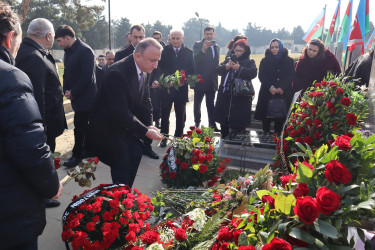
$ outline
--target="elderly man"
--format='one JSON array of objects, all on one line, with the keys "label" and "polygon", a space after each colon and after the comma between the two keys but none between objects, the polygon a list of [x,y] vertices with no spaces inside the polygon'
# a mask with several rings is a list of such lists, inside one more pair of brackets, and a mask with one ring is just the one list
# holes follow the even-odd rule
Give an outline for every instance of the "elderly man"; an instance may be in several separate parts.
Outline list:
[{"label": "elderly man", "polygon": [[145,37],[145,28],[141,25],[133,25],[130,29],[130,44],[124,48],[116,52],[115,57],[115,62],[116,62],[132,54],[138,43],[144,39]]},{"label": "elderly man", "polygon": [[22,37],[22,32],[17,15],[13,13],[9,6],[0,1],[0,30],[2,31],[0,44],[0,138],[1,142],[0,153],[0,197],[4,204],[0,208],[0,235],[1,249],[15,249],[19,250],[30,249],[37,249],[38,236],[42,233],[46,224],[45,208],[43,202],[43,198],[57,199],[62,194],[62,186],[59,182],[46,141],[42,120],[37,103],[34,98],[32,83],[25,73],[13,66]]},{"label": "elderly man", "polygon": [[151,38],[147,38],[139,43],[133,54],[108,68],[103,80],[103,87],[96,97],[90,122],[89,137],[91,150],[97,154],[100,160],[111,167],[111,174],[113,183],[123,183],[132,187],[142,155],[143,146],[140,139],[148,138],[152,140],[161,140],[162,137],[157,128],[151,126],[152,122],[152,108],[147,84],[146,73],[151,73],[157,66],[161,55],[162,47],[158,42]]},{"label": "elderly man", "polygon": [[[27,35],[22,42],[16,58],[16,66],[27,74],[31,81],[34,89],[34,96],[37,102],[43,121],[44,128],[47,136],[47,144],[49,145],[51,152],[55,152],[55,138],[62,134],[67,127],[63,104],[63,95],[61,85],[55,63],[54,59],[49,52],[53,45],[54,41],[54,29],[52,23],[46,19],[42,18],[38,18],[31,21],[27,31]],[[57,200],[45,200],[46,207],[54,207],[60,204]]]},{"label": "elderly man", "polygon": [[[193,55],[193,51],[185,46],[183,43],[184,39],[184,34],[182,30],[171,30],[170,35],[171,44],[165,46],[162,55],[158,70],[160,74],[169,75],[174,73],[178,70],[184,70],[187,76],[195,73]],[[188,87],[186,83],[178,88],[178,91],[172,87],[169,88],[169,92],[166,87],[162,89],[160,94],[161,106],[161,132],[165,134],[169,134],[169,119],[172,106],[174,104],[176,119],[176,129],[174,135],[178,137],[182,136],[185,124],[186,114],[186,103],[188,100]],[[160,145],[162,147],[166,147],[168,141],[164,138]]]},{"label": "elderly man", "polygon": [[95,72],[96,74],[95,56],[93,51],[90,46],[83,42],[78,38],[76,38],[74,30],[69,25],[62,25],[56,30],[55,37],[59,46],[63,48],[65,52],[64,61],[64,65],[63,88],[65,97],[71,101],[74,112],[74,131],[75,143],[72,152],[72,156],[68,161],[64,162],[64,166],[73,167],[79,164],[84,155],[84,145],[88,126],[89,114],[91,110],[97,90]]}]

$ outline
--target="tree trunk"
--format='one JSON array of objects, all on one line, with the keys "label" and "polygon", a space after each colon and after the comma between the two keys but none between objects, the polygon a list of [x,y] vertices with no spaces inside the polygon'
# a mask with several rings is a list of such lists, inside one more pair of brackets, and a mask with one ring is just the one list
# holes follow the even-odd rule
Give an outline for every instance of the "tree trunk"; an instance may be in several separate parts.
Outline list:
[{"label": "tree trunk", "polygon": [[25,20],[28,13],[29,9],[30,0],[22,0],[22,2],[18,11],[18,14],[20,18],[20,24],[22,24],[24,20]]}]

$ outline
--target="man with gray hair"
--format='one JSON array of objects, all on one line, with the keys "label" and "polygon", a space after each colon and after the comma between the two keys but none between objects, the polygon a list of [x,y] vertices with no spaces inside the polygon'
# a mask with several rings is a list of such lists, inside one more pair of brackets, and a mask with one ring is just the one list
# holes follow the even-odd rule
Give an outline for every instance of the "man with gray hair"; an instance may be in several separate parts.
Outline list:
[{"label": "man with gray hair", "polygon": [[[46,19],[42,18],[38,18],[31,21],[27,30],[27,35],[23,40],[16,58],[16,66],[27,74],[31,81],[34,89],[34,96],[37,102],[43,121],[44,129],[47,136],[47,144],[49,145],[51,152],[55,152],[55,138],[62,134],[67,127],[63,104],[63,95],[61,85],[55,63],[54,59],[48,50],[53,46],[54,38],[54,29],[52,23]],[[45,200],[45,205],[48,207],[58,206],[60,203],[56,200]]]},{"label": "man with gray hair", "polygon": [[150,73],[157,68],[163,47],[156,41],[150,37],[139,42],[133,54],[113,65],[107,69],[103,79],[103,86],[96,96],[89,125],[89,149],[96,154],[102,162],[110,166],[112,179],[113,183],[123,183],[132,186],[142,157],[143,147],[140,140],[144,140],[148,138],[152,140],[161,140],[162,137],[158,129],[152,126],[152,107],[147,84],[146,73]]}]

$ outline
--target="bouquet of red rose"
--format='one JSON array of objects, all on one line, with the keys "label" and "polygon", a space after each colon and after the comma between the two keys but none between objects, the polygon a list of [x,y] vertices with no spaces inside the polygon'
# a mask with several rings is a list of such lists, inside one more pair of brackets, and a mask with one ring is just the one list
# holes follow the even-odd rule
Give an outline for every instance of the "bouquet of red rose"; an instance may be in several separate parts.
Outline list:
[{"label": "bouquet of red rose", "polygon": [[160,166],[161,172],[162,182],[169,187],[185,188],[191,186],[203,186],[204,182],[208,182],[208,186],[213,186],[219,178],[218,176],[225,168],[230,159],[226,159],[221,162],[216,155],[214,143],[212,140],[213,130],[202,126],[202,129],[193,127],[190,127],[191,130],[181,138],[177,138],[172,142],[172,146],[168,150]]},{"label": "bouquet of red rose", "polygon": [[109,185],[101,185],[91,190],[86,191],[78,197],[74,197],[72,202],[65,211],[63,217],[63,225],[62,240],[66,242],[71,242],[73,249],[115,249],[135,241],[138,236],[146,231],[150,230],[150,224],[146,222],[149,219],[154,208],[149,197],[145,194],[140,193],[136,188],[132,189],[125,185],[119,184],[113,184]]},{"label": "bouquet of red rose", "polygon": [[175,73],[167,76],[163,76],[165,75],[163,73],[159,79],[159,86],[168,88],[172,87],[178,90],[178,88],[186,83],[187,84],[192,88],[194,88],[195,84],[198,83],[203,83],[203,79],[202,79],[200,74],[196,75],[190,75],[186,76],[185,72],[182,70],[181,71],[177,70]]},{"label": "bouquet of red rose", "polygon": [[[309,88],[304,94],[300,103],[295,104],[295,108],[286,124],[286,128],[283,134],[283,139],[282,144],[279,138],[277,144],[277,153],[274,165],[277,169],[280,165],[280,148],[282,147],[284,154],[287,156],[300,151],[296,143],[306,144],[310,146],[314,151],[323,144],[326,144],[333,140],[332,134],[344,134],[350,132],[352,129],[360,126],[360,122],[364,119],[367,113],[367,105],[364,94],[355,90],[353,82],[349,83],[344,83],[341,77],[335,78],[329,75],[325,81],[315,83],[314,86]],[[295,156],[289,159],[295,161]]]}]

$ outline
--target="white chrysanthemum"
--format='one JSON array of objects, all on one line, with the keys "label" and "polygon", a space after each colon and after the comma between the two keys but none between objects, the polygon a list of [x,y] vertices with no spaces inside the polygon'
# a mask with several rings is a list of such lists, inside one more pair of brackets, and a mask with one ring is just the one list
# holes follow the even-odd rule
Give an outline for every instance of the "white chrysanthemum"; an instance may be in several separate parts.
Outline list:
[{"label": "white chrysanthemum", "polygon": [[174,239],[174,230],[173,230],[169,228],[164,228],[162,233],[160,235],[160,239],[164,242],[168,242],[173,239]]},{"label": "white chrysanthemum", "polygon": [[200,208],[197,208],[187,214],[188,217],[189,215],[189,219],[194,221],[193,228],[197,230],[197,231],[201,231],[207,219],[206,214],[205,216],[204,210]]},{"label": "white chrysanthemum", "polygon": [[161,246],[163,245],[158,243],[154,243],[148,247],[147,250],[164,250],[163,246]]}]

